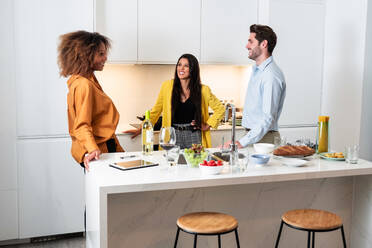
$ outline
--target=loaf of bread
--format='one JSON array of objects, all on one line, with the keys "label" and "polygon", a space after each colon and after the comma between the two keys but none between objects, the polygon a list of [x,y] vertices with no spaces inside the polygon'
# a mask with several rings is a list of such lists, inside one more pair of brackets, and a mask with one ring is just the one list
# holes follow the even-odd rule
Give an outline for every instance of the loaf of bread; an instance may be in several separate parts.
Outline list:
[{"label": "loaf of bread", "polygon": [[281,156],[299,156],[297,155],[307,156],[311,155],[315,153],[315,150],[307,146],[297,146],[285,145],[274,150],[273,153],[274,155]]}]

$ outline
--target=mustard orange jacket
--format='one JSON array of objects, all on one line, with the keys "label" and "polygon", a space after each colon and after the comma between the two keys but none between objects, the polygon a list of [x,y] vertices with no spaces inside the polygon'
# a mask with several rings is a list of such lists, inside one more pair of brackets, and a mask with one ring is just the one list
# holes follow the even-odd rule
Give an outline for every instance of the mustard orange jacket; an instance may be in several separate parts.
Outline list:
[{"label": "mustard orange jacket", "polygon": [[[213,128],[217,128],[220,122],[223,117],[225,111],[224,107],[216,96],[212,93],[210,88],[206,85],[202,85],[202,98],[201,102],[202,118],[202,122],[207,124]],[[162,127],[170,127],[172,122],[171,117],[171,102],[173,86],[173,80],[169,80],[164,82],[163,81],[157,100],[155,104],[151,110],[150,116],[150,120],[154,126],[156,122],[162,113]],[[202,131],[202,145],[207,148],[209,148],[212,146],[211,141],[211,137],[209,129],[208,131]],[[213,115],[209,116],[209,112],[208,110],[209,106],[214,111]]]},{"label": "mustard orange jacket", "polygon": [[68,121],[69,131],[72,141],[71,153],[74,159],[79,163],[83,162],[84,155],[98,149],[102,152],[107,152],[107,147],[105,143],[109,139],[114,138],[116,142],[116,148],[117,152],[123,151],[116,137],[115,132],[120,116],[115,106],[112,101],[103,91],[97,80],[94,76],[89,79],[79,75],[72,75],[67,82],[69,90],[67,97],[68,113]]}]

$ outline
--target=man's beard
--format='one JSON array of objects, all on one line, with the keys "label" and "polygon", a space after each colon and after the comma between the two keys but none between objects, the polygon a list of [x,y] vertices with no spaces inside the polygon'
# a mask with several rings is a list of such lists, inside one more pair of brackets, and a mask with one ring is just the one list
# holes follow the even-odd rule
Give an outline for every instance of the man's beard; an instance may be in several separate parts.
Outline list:
[{"label": "man's beard", "polygon": [[262,52],[260,48],[258,47],[255,48],[250,50],[253,52],[249,55],[248,54],[248,58],[254,60],[262,54]]}]

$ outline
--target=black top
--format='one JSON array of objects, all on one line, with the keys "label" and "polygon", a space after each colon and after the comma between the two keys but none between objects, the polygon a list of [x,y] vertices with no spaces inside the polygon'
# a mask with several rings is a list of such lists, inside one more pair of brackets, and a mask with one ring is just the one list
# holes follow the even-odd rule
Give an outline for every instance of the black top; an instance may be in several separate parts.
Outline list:
[{"label": "black top", "polygon": [[172,123],[177,124],[190,124],[195,118],[196,107],[194,105],[189,97],[185,102],[181,102],[180,100],[176,109],[174,118],[172,121]]}]

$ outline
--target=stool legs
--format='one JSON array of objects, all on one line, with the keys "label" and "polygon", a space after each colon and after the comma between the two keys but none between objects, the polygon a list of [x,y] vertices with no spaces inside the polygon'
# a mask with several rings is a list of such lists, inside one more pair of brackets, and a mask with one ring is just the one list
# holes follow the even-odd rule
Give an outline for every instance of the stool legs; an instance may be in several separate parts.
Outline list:
[{"label": "stool legs", "polygon": [[[177,226],[176,238],[175,239],[174,248],[176,248],[177,247],[178,239],[181,228]],[[240,246],[238,234],[237,228],[233,231],[235,232],[235,236],[236,240],[237,248],[240,248]],[[221,248],[221,234],[216,234],[218,237],[218,247]],[[197,238],[198,234],[194,234],[194,242],[193,247],[196,248],[197,242]]]},{"label": "stool legs", "polygon": [[278,248],[280,238],[284,222],[282,220],[281,223],[279,231],[276,242],[275,247],[276,248]]},{"label": "stool legs", "polygon": [[174,248],[176,248],[178,240],[180,229],[181,228],[177,227],[176,240],[175,238]]},{"label": "stool legs", "polygon": [[239,238],[237,228],[235,230],[235,234],[237,246],[237,248],[240,248]]},{"label": "stool legs", "polygon": [[344,248],[346,248],[346,243],[345,236],[344,232],[343,225],[341,227],[341,231],[343,242]]},{"label": "stool legs", "polygon": [[312,248],[316,247],[315,246],[315,232],[312,232]]},{"label": "stool legs", "polygon": [[235,231],[236,247],[240,248],[239,237],[238,232],[238,228],[236,228]]},{"label": "stool legs", "polygon": [[[308,232],[307,247],[310,248],[310,245],[313,248],[315,247],[315,232],[309,231]],[[276,248],[278,248],[279,243],[283,226],[284,222],[282,220],[281,223],[279,231],[276,242],[275,247]],[[346,248],[347,248],[346,243],[346,242],[343,225],[340,227],[342,236],[343,243],[343,247]],[[238,246],[239,248],[239,245]]]}]

